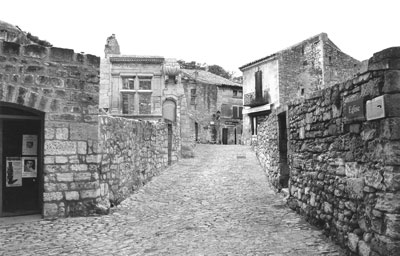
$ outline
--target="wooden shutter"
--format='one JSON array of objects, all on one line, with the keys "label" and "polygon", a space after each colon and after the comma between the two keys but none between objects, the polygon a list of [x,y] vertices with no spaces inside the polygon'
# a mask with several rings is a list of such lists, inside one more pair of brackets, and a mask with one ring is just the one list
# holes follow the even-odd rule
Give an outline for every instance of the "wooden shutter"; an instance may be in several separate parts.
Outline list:
[{"label": "wooden shutter", "polygon": [[233,118],[238,118],[238,107],[237,106],[233,106]]}]

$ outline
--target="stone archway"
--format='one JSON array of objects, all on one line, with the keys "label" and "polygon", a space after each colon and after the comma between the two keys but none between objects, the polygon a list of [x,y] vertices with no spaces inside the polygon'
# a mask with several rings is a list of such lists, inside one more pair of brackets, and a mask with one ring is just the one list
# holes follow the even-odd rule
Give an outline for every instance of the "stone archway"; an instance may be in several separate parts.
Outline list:
[{"label": "stone archway", "polygon": [[176,120],[176,113],[177,115],[176,106],[176,102],[172,99],[169,98],[164,101],[162,110],[163,116],[163,118],[172,122],[175,122]]}]

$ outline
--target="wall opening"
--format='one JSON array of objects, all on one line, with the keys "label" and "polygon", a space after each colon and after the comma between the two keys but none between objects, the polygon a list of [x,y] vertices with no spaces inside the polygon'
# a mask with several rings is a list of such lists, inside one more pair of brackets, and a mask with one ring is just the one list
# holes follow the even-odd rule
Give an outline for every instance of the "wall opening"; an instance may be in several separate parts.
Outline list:
[{"label": "wall opening", "polygon": [[0,103],[0,164],[1,168],[0,183],[0,216],[13,216],[33,214],[37,214],[42,212],[43,182],[43,175],[44,113],[15,104],[4,103]]},{"label": "wall opening", "polygon": [[223,128],[222,131],[222,144],[227,145],[228,143],[228,128]]},{"label": "wall opening", "polygon": [[173,137],[172,124],[168,124],[168,165],[171,165],[172,161],[172,141]]},{"label": "wall opening", "polygon": [[278,115],[278,136],[279,158],[279,162],[278,166],[279,172],[279,181],[280,185],[284,188],[288,188],[289,174],[288,158],[287,156],[288,152],[288,148],[287,143],[288,145],[287,134],[287,117],[286,112],[284,112]]},{"label": "wall opening", "polygon": [[198,129],[198,124],[199,123],[195,122],[195,142],[198,142],[198,131],[199,127]]}]

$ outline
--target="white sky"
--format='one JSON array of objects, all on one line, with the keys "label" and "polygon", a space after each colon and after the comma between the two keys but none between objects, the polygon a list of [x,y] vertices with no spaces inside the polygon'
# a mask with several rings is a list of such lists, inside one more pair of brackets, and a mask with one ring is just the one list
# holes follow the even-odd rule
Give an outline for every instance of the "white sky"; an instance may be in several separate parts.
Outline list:
[{"label": "white sky", "polygon": [[359,60],[370,58],[373,53],[393,46],[400,46],[400,35],[398,31],[400,23],[399,4],[394,0],[371,1],[343,0],[328,1],[324,0],[239,0],[121,0],[99,1],[91,0],[11,0],[2,2],[0,6],[0,20],[19,26],[23,30],[50,42],[56,47],[67,48],[103,57],[106,38],[115,33],[123,55],[159,55],[165,57],[210,64],[217,64],[228,70],[241,74],[238,67],[281,50],[322,32],[326,32],[331,40],[344,52]]}]

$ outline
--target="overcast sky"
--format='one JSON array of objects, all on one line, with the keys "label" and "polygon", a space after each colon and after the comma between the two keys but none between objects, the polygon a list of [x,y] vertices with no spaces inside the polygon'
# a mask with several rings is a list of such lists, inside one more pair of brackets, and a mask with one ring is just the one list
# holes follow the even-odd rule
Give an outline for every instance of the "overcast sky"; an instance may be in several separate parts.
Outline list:
[{"label": "overcast sky", "polygon": [[394,0],[365,1],[349,0],[326,1],[322,0],[263,0],[197,0],[112,0],[108,1],[80,0],[23,0],[13,1],[2,1],[0,8],[0,20],[19,26],[23,30],[50,42],[55,46],[92,54],[103,57],[106,38],[112,34],[116,35],[122,54],[131,55],[153,55],[219,65],[240,75],[238,67],[281,50],[322,32],[326,32],[331,40],[344,52],[359,60],[370,58],[373,53],[393,46],[400,46],[399,17],[399,4]]}]

